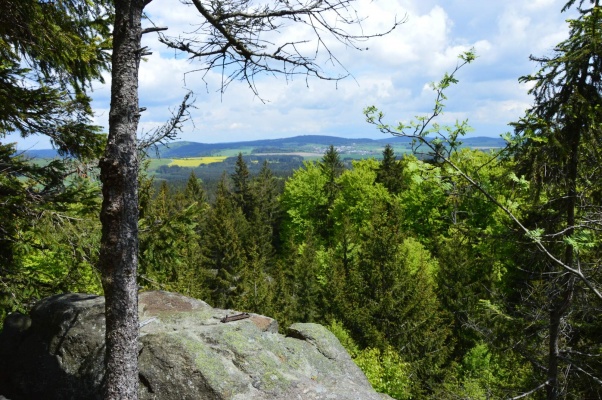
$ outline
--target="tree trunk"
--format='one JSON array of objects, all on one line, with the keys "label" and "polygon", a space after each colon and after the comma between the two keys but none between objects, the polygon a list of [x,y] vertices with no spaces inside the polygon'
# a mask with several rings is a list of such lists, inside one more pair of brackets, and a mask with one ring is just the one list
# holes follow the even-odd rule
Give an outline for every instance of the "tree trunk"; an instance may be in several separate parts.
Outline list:
[{"label": "tree trunk", "polygon": [[137,399],[138,389],[138,312],[137,289],[138,241],[138,165],[136,135],[139,118],[138,93],[138,71],[140,55],[141,17],[144,4],[142,0],[116,0],[115,5],[115,21],[113,39],[111,100],[109,119],[109,135],[104,157],[100,162],[103,202],[101,211],[102,233],[100,256],[100,263],[105,300],[106,324],[106,345],[104,393],[104,399]]},{"label": "tree trunk", "polygon": [[563,318],[572,301],[574,290],[574,282],[575,278],[572,276],[566,276],[566,279],[563,278],[558,286],[566,288],[551,305],[550,316],[549,339],[548,361],[547,366],[548,370],[547,379],[547,400],[557,400],[561,392],[559,378],[559,371],[560,367],[559,362],[559,346],[562,333],[561,330]]},{"label": "tree trunk", "polygon": [[[558,297],[552,301],[550,313],[549,343],[547,384],[547,400],[557,400],[560,395],[559,368],[559,352],[560,332],[562,319],[567,310],[571,305],[574,292],[574,276],[561,277],[559,287],[561,291]],[[567,192],[566,199],[566,227],[565,237],[573,236],[576,224],[577,190],[577,184],[579,161],[579,149],[581,137],[581,126],[580,121],[573,121],[566,128],[570,135],[570,155],[566,171]],[[564,263],[571,268],[575,268],[575,250],[571,244],[567,244],[565,250]],[[586,68],[584,69],[580,81],[582,88],[585,84]]]}]

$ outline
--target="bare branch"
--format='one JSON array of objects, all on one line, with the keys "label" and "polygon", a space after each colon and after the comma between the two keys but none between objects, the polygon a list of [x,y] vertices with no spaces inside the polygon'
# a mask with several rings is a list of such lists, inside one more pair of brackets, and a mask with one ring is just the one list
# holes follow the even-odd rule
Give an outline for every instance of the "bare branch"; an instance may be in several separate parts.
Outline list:
[{"label": "bare branch", "polygon": [[152,28],[148,28],[142,29],[141,33],[142,35],[153,32],[165,31],[169,29],[166,27],[150,27]]},{"label": "bare branch", "polygon": [[144,153],[146,153],[149,148],[154,147],[155,151],[158,151],[157,145],[165,143],[176,138],[177,134],[181,131],[182,125],[185,122],[189,119],[189,108],[194,107],[193,92],[189,91],[184,97],[176,112],[172,113],[172,117],[162,126],[149,133],[138,142],[138,150]]},{"label": "bare branch", "polygon": [[[325,40],[328,35],[344,45],[359,50],[365,50],[360,43],[371,38],[382,36],[390,32],[406,20],[395,19],[390,29],[379,33],[354,35],[343,28],[354,26],[361,27],[362,20],[352,7],[352,0],[279,0],[258,4],[250,0],[223,0],[219,1],[183,0],[187,4],[193,5],[202,17],[203,21],[194,32],[198,36],[170,37],[160,34],[160,41],[169,47],[183,52],[189,55],[191,59],[202,59],[204,65],[196,71],[208,71],[216,67],[221,68],[224,77],[222,90],[235,80],[246,81],[251,89],[257,94],[254,77],[259,74],[282,74],[288,77],[298,75],[311,76],[326,80],[341,80],[349,75],[343,65],[334,55]],[[284,39],[283,43],[276,43],[287,24],[295,24],[309,27],[313,33],[314,49],[308,51],[307,46],[311,41],[306,40],[293,41]],[[323,56],[327,57],[325,62],[343,70],[344,74],[330,74],[323,69],[324,62],[317,59]]]},{"label": "bare branch", "polygon": [[528,396],[543,388],[547,385],[548,385],[548,381],[545,382],[531,390],[518,396],[510,398],[509,400],[517,400]]},{"label": "bare branch", "polygon": [[599,378],[581,368],[577,365],[574,362],[574,361],[566,357],[560,356],[558,357],[571,365],[571,367],[586,375],[600,385],[602,385],[602,380]]}]

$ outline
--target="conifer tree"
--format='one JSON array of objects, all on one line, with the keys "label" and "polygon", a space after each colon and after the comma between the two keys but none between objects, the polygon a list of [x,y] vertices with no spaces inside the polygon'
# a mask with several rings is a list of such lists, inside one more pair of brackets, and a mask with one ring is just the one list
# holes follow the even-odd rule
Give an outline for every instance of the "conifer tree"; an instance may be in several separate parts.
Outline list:
[{"label": "conifer tree", "polygon": [[399,193],[403,187],[402,181],[403,177],[402,164],[397,160],[393,148],[388,143],[383,151],[383,158],[378,169],[376,182],[383,184],[392,194]]},{"label": "conifer tree", "polygon": [[384,351],[388,346],[392,346],[418,377],[412,391],[417,397],[424,396],[441,376],[443,365],[450,350],[446,343],[450,332],[448,315],[443,311],[436,294],[437,263],[423,246],[414,239],[406,238],[400,227],[398,210],[383,203],[374,210],[368,226],[362,229],[357,254],[347,270],[346,279],[349,283],[345,297],[345,311],[335,317],[343,322],[357,342],[363,347],[375,347]]},{"label": "conifer tree", "polygon": [[61,160],[55,160],[45,165],[37,165],[20,156],[14,156],[14,145],[0,145],[0,199],[2,203],[0,215],[0,325],[7,313],[17,311],[24,313],[39,299],[64,291],[100,293],[94,266],[97,259],[97,251],[99,227],[97,223],[99,186],[87,178],[69,176],[69,182],[65,180],[70,165]]},{"label": "conifer tree", "polygon": [[[579,386],[587,391],[576,395],[586,397],[599,396],[602,390],[599,386],[602,378],[602,364],[590,356],[598,344],[586,335],[591,326],[584,321],[576,321],[570,316],[581,316],[583,306],[590,301],[601,303],[601,297],[589,300],[599,286],[600,247],[597,223],[602,213],[599,194],[602,189],[602,183],[595,171],[602,161],[600,146],[602,138],[600,111],[602,107],[602,58],[599,53],[602,43],[602,8],[597,0],[593,0],[587,9],[581,9],[579,18],[569,21],[570,29],[569,38],[557,45],[551,57],[531,58],[542,66],[536,74],[521,78],[521,82],[532,82],[535,103],[515,125],[517,136],[523,142],[515,154],[518,164],[517,176],[524,175],[531,180],[534,189],[533,208],[528,221],[537,241],[544,243],[560,262],[538,258],[527,261],[530,273],[546,285],[542,294],[540,283],[533,293],[539,292],[545,300],[548,311],[547,351],[544,382],[548,400],[556,400],[572,389],[578,393]],[[572,6],[577,1],[569,1],[563,10]],[[592,384],[599,387],[594,390],[584,389]],[[590,382],[583,384],[577,384],[582,379]]]},{"label": "conifer tree", "polygon": [[99,135],[99,127],[91,125],[91,114],[90,99],[85,92],[90,88],[92,80],[102,80],[102,73],[108,69],[110,39],[111,1],[97,1],[93,6],[82,0],[43,2],[32,0],[5,0],[3,4],[0,20],[0,57],[3,61],[0,71],[0,80],[3,89],[0,93],[0,101],[3,105],[0,115],[0,138],[14,131],[24,137],[35,134],[47,135],[61,153],[87,157],[98,156],[102,148],[104,137]]},{"label": "conifer tree", "polygon": [[[43,2],[35,0],[6,0],[2,2],[0,18],[0,142],[9,134],[16,133],[23,137],[40,134],[48,136],[60,154],[74,156],[78,161],[87,162],[100,154],[104,140],[99,127],[92,125],[90,100],[87,94],[93,79],[102,80],[102,73],[109,68],[109,56],[106,51],[110,45],[111,1],[98,1],[94,5],[82,0]],[[35,245],[36,239],[29,233],[34,227],[34,222],[43,219],[43,212],[65,212],[73,204],[86,198],[89,194],[73,192],[77,186],[66,181],[81,166],[68,159],[56,160],[45,166],[34,166],[18,153],[13,144],[0,143],[0,274],[5,284],[0,286],[0,298],[12,299],[8,309],[25,311],[23,305],[24,296],[12,296],[14,278],[21,281],[22,265],[15,251]],[[1,306],[0,318],[6,309]]]},{"label": "conifer tree", "polygon": [[308,231],[305,242],[300,245],[293,248],[290,254],[290,258],[289,265],[292,272],[291,293],[296,318],[302,322],[318,322],[323,315],[323,307],[321,307],[321,288],[318,282],[318,273],[317,248],[316,238]]},{"label": "conifer tree", "polygon": [[216,195],[215,203],[207,218],[204,248],[206,260],[204,267],[212,273],[209,284],[212,302],[214,307],[227,308],[233,307],[237,302],[237,297],[241,294],[242,288],[241,284],[242,272],[246,259],[243,239],[247,231],[247,222],[241,210],[230,196],[227,186],[227,175],[222,175]]},{"label": "conifer tree", "polygon": [[206,202],[206,194],[201,183],[192,170],[186,185],[185,192],[185,197],[188,202],[195,202],[202,203]]},{"label": "conifer tree", "polygon": [[[167,183],[163,180],[157,194],[151,201],[139,223],[140,229],[140,255],[139,284],[143,287],[175,291],[201,297],[205,294],[204,285],[204,271],[200,267],[203,260],[200,236],[200,226],[206,215],[206,205],[187,198],[180,192],[172,193]],[[202,196],[202,187],[192,185],[201,192],[195,191],[198,195]]]},{"label": "conifer tree", "polygon": [[344,165],[341,159],[338,150],[332,145],[330,145],[319,164],[322,172],[326,178],[326,183],[324,187],[327,196],[329,207],[333,203],[338,191],[336,180],[344,171]]},{"label": "conifer tree", "polygon": [[[276,239],[274,231],[278,229],[277,225],[279,218],[278,190],[275,179],[266,160],[259,174],[248,182],[247,187],[249,194],[247,198],[251,199],[249,214],[246,218],[247,230],[242,229],[240,233],[243,244],[246,261],[243,266],[241,274],[241,284],[240,297],[237,303],[241,309],[261,313],[272,311],[271,304],[273,297],[273,285],[269,274],[274,273],[275,257],[274,243]],[[238,169],[232,177],[240,177]],[[246,164],[241,170],[246,170]],[[243,211],[242,207],[238,208]]]},{"label": "conifer tree", "polygon": [[233,195],[237,205],[240,207],[247,220],[251,221],[255,206],[251,187],[251,179],[248,167],[241,153],[239,153],[236,161],[235,170],[231,177],[233,184]]},{"label": "conifer tree", "polygon": [[271,272],[270,276],[273,281],[272,288],[272,293],[270,309],[265,315],[269,315],[276,319],[281,327],[288,327],[290,324],[301,321],[296,313],[295,300],[293,294],[295,289],[291,283],[295,280],[294,274],[290,266],[289,258],[281,257],[276,260],[274,268]]},{"label": "conifer tree", "polygon": [[280,204],[278,198],[280,192],[278,183],[271,170],[267,161],[265,161],[259,173],[253,180],[251,184],[252,197],[255,203],[255,206],[252,223],[252,228],[256,233],[254,237],[258,239],[259,251],[265,255],[266,259],[272,259],[274,250],[278,245],[280,226],[282,215]]},{"label": "conifer tree", "polygon": [[337,179],[344,171],[344,165],[336,148],[332,145],[330,145],[319,164],[320,171],[325,178],[325,181],[323,189],[326,199],[326,203],[324,206],[317,210],[317,219],[320,224],[319,232],[326,241],[331,233],[333,226],[333,222],[329,214],[339,190]]},{"label": "conifer tree", "polygon": [[273,255],[262,250],[256,241],[245,244],[245,250],[246,256],[240,272],[240,288],[237,294],[237,298],[234,303],[235,307],[239,309],[266,315],[272,311],[273,291],[272,279],[268,273],[266,266],[273,260],[267,259]]},{"label": "conifer tree", "polygon": [[253,198],[255,199],[256,207],[261,218],[265,223],[275,229],[281,216],[280,206],[278,200],[279,193],[281,190],[279,187],[279,183],[272,172],[267,161],[264,161],[258,175],[252,180],[252,188]]}]

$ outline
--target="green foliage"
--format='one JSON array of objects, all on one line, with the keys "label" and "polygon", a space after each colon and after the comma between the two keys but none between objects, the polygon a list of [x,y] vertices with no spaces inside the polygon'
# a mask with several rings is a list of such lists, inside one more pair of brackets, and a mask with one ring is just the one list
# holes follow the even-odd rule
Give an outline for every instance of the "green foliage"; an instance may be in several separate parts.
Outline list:
[{"label": "green foliage", "polygon": [[304,168],[295,171],[290,179],[286,181],[283,193],[280,198],[281,205],[286,215],[285,225],[286,235],[298,243],[302,242],[305,232],[317,230],[324,222],[320,218],[320,210],[326,208],[328,203],[328,199],[326,194],[323,189],[327,181],[327,178],[316,163],[307,163],[304,164]]},{"label": "green foliage", "polygon": [[342,173],[335,182],[339,192],[333,201],[329,215],[333,219],[335,227],[341,223],[344,219],[348,219],[355,227],[361,227],[368,223],[374,208],[381,204],[391,202],[391,196],[384,186],[376,183],[378,164],[374,159],[368,159],[353,162],[353,168]]},{"label": "green foliage", "polygon": [[363,370],[366,376],[376,391],[387,394],[396,399],[403,400],[412,398],[411,389],[412,383],[410,378],[411,374],[411,369],[409,363],[404,362],[396,351],[392,347],[388,347],[383,350],[372,348],[368,348],[359,353],[354,360],[359,367]]},{"label": "green foliage", "polygon": [[[589,328],[582,331],[578,327],[589,325],[586,310],[601,302],[599,271],[601,249],[596,220],[602,215],[600,200],[601,180],[592,175],[602,160],[599,143],[602,138],[600,127],[600,108],[602,104],[602,63],[599,50],[602,43],[602,9],[596,0],[591,7],[581,11],[577,19],[569,20],[569,37],[556,46],[550,57],[531,58],[541,66],[536,73],[519,79],[531,84],[534,104],[514,126],[516,146],[513,155],[516,161],[516,175],[528,179],[531,197],[525,207],[525,228],[528,239],[547,253],[548,257],[538,257],[525,250],[516,253],[513,258],[519,269],[512,276],[504,304],[506,313],[512,315],[516,323],[531,331],[533,340],[524,340],[522,352],[528,360],[545,365],[546,371],[539,373],[538,380],[551,382],[546,388],[547,399],[556,399],[561,397],[592,398],[601,396],[599,388],[601,365],[597,357],[565,357],[564,353],[596,355],[600,345],[589,338]],[[565,8],[576,2],[570,1]],[[534,338],[545,337],[543,341]]]},{"label": "green foliage", "polygon": [[0,138],[11,132],[17,132],[24,136],[35,134],[46,134],[63,154],[71,154],[87,158],[100,154],[104,140],[98,128],[90,124],[91,113],[90,100],[85,91],[93,79],[102,79],[102,72],[108,70],[109,63],[111,3],[106,1],[96,2],[93,7],[84,0],[64,0],[53,2],[40,2],[33,0],[6,1],[0,19],[0,82],[3,88],[0,92],[0,102],[5,105],[0,112]]},{"label": "green foliage", "polygon": [[241,292],[242,288],[239,283],[245,259],[244,237],[247,233],[248,226],[243,213],[230,196],[225,175],[219,185],[215,203],[207,218],[207,228],[205,232],[205,243],[204,248],[205,260],[204,267],[212,272],[212,276],[209,281],[209,287],[211,291],[212,306],[223,308],[230,308],[235,304],[236,298]]},{"label": "green foliage", "polygon": [[194,170],[190,174],[185,190],[185,198],[189,201],[200,203],[206,202],[206,195],[201,182],[195,175]]},{"label": "green foliage", "polygon": [[64,191],[71,194],[70,204],[51,204],[42,209],[37,209],[35,213],[28,207],[31,218],[27,221],[19,219],[3,225],[4,229],[12,227],[14,236],[8,239],[10,244],[10,258],[3,261],[0,265],[0,320],[4,319],[6,313],[13,311],[25,312],[37,300],[53,294],[65,292],[74,292],[101,293],[101,288],[99,274],[96,268],[100,230],[97,214],[99,205],[98,197],[99,187],[86,179],[75,178]]},{"label": "green foliage", "polygon": [[243,158],[242,153],[239,153],[237,159],[234,173],[231,175],[233,186],[233,197],[237,204],[241,209],[247,220],[251,218],[255,204],[250,186],[251,185],[250,178],[250,174],[246,163]]},{"label": "green foliage", "polygon": [[392,148],[388,143],[383,151],[383,158],[378,168],[376,182],[381,184],[392,194],[398,194],[403,188],[403,183],[402,179],[403,175],[403,166],[399,160],[398,161]]},{"label": "green foliage", "polygon": [[453,127],[447,126],[440,126],[435,119],[443,113],[447,98],[445,92],[451,85],[459,83],[455,74],[463,67],[476,59],[476,55],[473,49],[465,52],[459,56],[460,61],[451,74],[446,72],[439,82],[430,84],[436,96],[431,114],[415,116],[409,123],[399,122],[395,127],[384,122],[385,114],[374,106],[366,107],[364,111],[367,122],[374,125],[382,132],[396,136],[414,138],[414,153],[420,152],[426,146],[428,155],[437,160],[447,156],[461,145],[459,138],[471,130],[467,120],[456,122]]},{"label": "green foliage", "polygon": [[141,174],[141,185],[139,231],[140,248],[138,277],[139,285],[144,288],[176,291],[194,297],[207,297],[207,272],[198,267],[204,260],[201,243],[199,238],[208,209],[201,184],[192,173],[184,191],[172,193],[164,181],[156,195],[152,189],[152,180],[147,179]]},{"label": "green foliage", "polygon": [[319,164],[318,164],[322,173],[326,177],[326,181],[324,189],[330,204],[333,200],[337,193],[336,179],[344,172],[344,166],[339,153],[333,145],[330,145]]},{"label": "green foliage", "polygon": [[411,156],[407,156],[401,161],[403,168],[402,178],[405,189],[397,197],[402,215],[401,222],[404,230],[416,235],[421,242],[427,244],[436,239],[438,232],[444,231],[449,222],[448,214],[443,206],[446,200],[446,184],[442,178],[440,168],[420,161]]},{"label": "green foliage", "polygon": [[[391,146],[385,148],[382,161],[359,160],[346,169],[335,146],[330,146],[319,162],[306,163],[281,186],[266,160],[260,168],[241,155],[223,163],[230,168],[217,185],[215,198],[207,199],[206,184],[182,168],[179,189],[164,182],[158,187],[143,173],[140,180],[140,285],[146,289],[162,288],[205,299],[217,307],[233,308],[275,316],[283,327],[300,320],[328,324],[376,389],[397,398],[483,399],[517,397],[549,381],[548,398],[600,398],[600,323],[591,287],[598,287],[601,250],[599,233],[602,193],[598,171],[600,163],[600,39],[602,12],[597,3],[571,23],[571,37],[558,45],[552,58],[537,59],[542,70],[521,80],[532,83],[536,102],[507,139],[513,151],[507,155],[460,149],[462,135],[469,130],[466,120],[442,127],[434,121],[444,110],[447,89],[457,82],[456,69],[433,85],[436,95],[432,114],[392,126],[383,123],[384,115],[374,107],[366,108],[366,119],[383,131],[415,139],[414,154],[397,161]],[[73,176],[77,166],[61,159],[39,167],[15,154],[14,146],[0,144],[0,201],[0,319],[9,311],[25,310],[36,298],[63,291],[100,292],[97,265],[100,228],[97,220],[99,191],[93,179]],[[88,125],[89,101],[84,94],[88,83],[106,67],[105,3],[86,16],[76,13],[78,1],[36,2],[13,2],[0,20],[21,18],[25,27],[38,17],[41,23],[26,30],[0,23],[0,82],[8,88],[4,95],[22,99],[0,111],[0,135],[13,131],[48,134],[62,152],[92,159],[103,148],[97,129]],[[593,286],[585,285],[535,249],[549,249],[564,264],[581,270]],[[475,59],[473,51],[462,54],[459,68]],[[37,38],[51,32],[57,41],[45,43]],[[22,86],[23,79],[32,79],[39,86]],[[513,227],[517,220],[525,221],[518,233]],[[51,53],[52,45],[69,51]],[[561,353],[549,352],[556,344]]]},{"label": "green foliage", "polygon": [[399,355],[393,348],[389,347],[382,351],[377,348],[367,348],[360,350],[341,323],[335,320],[327,327],[337,338],[349,353],[354,361],[364,373],[373,387],[377,392],[384,393],[398,400],[412,399],[410,388],[411,384],[409,364],[403,361]]},{"label": "green foliage", "polygon": [[[56,159],[43,166],[36,166],[15,153],[14,146],[0,143],[0,256],[0,287],[1,317],[7,310],[24,309],[32,299],[67,290],[99,291],[96,276],[91,267],[94,257],[88,239],[88,210],[97,207],[98,189],[73,177],[77,172],[85,176],[90,168],[85,164],[100,154],[105,140],[98,127],[91,125],[91,100],[86,93],[92,80],[100,79],[109,66],[110,29],[112,2],[98,1],[93,4],[86,0],[60,0],[51,2],[31,0],[8,0],[3,2],[0,23],[0,139],[13,132],[25,136],[40,134],[48,136],[61,155],[73,155],[76,159]],[[78,231],[73,220],[85,219]]]},{"label": "green foliage", "polygon": [[459,363],[452,365],[449,369],[449,374],[446,378],[445,383],[439,387],[436,393],[436,397],[442,399],[454,399],[461,398],[465,399],[484,400],[494,398],[508,398],[521,393],[520,388],[528,387],[533,384],[532,377],[532,371],[529,365],[521,362],[511,351],[505,354],[495,354],[485,343],[478,343],[470,349]]}]

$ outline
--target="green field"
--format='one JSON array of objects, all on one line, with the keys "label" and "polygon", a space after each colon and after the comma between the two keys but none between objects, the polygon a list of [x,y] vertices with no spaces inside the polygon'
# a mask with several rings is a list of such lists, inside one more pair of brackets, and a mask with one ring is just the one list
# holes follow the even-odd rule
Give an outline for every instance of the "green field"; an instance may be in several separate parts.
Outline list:
[{"label": "green field", "polygon": [[152,171],[163,165],[169,165],[172,161],[172,159],[164,158],[151,158],[149,161],[148,170]]}]

